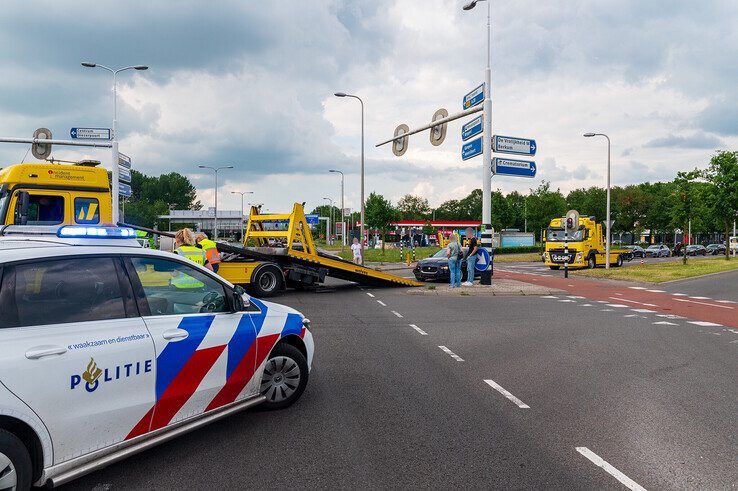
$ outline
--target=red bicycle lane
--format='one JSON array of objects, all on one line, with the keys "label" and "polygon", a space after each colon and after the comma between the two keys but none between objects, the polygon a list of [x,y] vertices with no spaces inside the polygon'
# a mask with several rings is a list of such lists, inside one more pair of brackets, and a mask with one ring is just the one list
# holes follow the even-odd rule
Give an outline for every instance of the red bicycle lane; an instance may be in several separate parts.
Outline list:
[{"label": "red bicycle lane", "polygon": [[[543,275],[520,274],[508,271],[495,271],[495,278],[504,278],[564,290],[570,294],[594,300],[606,301],[613,304],[625,305],[633,309],[646,309],[659,313],[677,315],[696,321],[709,322],[728,327],[738,328],[738,305],[724,304],[708,299],[694,299],[687,297],[678,297],[665,292],[651,291],[644,289],[633,289],[625,285],[619,285],[603,281],[571,277],[567,278]],[[648,290],[658,290],[656,285]]]}]

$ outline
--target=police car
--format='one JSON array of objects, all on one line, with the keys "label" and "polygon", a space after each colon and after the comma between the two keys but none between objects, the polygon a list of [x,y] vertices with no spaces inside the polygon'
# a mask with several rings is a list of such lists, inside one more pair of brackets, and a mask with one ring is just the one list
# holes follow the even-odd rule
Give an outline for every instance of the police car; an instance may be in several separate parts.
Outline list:
[{"label": "police car", "polygon": [[287,407],[299,398],[307,385],[314,349],[309,320],[294,309],[248,297],[242,289],[184,258],[169,253],[141,248],[131,228],[63,226],[59,227],[0,226],[0,489],[26,489],[33,485],[57,485],[223,417],[255,405],[275,409]]}]

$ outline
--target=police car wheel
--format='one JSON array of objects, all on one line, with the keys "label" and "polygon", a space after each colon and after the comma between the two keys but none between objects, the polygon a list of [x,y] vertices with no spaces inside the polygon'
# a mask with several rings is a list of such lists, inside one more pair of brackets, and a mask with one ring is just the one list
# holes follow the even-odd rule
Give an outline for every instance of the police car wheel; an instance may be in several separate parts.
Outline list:
[{"label": "police car wheel", "polygon": [[256,274],[252,281],[252,290],[256,297],[270,297],[278,294],[282,287],[282,282],[283,280],[281,271],[275,266],[267,266],[257,270]]},{"label": "police car wheel", "polygon": [[266,401],[260,405],[262,409],[270,410],[286,408],[299,399],[306,386],[308,379],[308,369],[307,362],[303,354],[296,347],[283,343],[274,348],[265,365],[261,383],[261,394],[266,397]]},{"label": "police car wheel", "polygon": [[28,451],[22,441],[13,434],[4,430],[0,430],[0,490],[26,490],[31,488],[32,470],[31,460]]}]

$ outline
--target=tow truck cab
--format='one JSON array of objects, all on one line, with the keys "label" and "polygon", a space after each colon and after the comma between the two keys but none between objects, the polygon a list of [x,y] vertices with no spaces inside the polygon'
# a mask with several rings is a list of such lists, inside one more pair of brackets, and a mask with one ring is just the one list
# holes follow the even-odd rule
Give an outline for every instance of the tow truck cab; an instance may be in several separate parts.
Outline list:
[{"label": "tow truck cab", "polygon": [[95,161],[84,161],[77,164],[27,163],[11,165],[0,170],[0,225],[65,225],[80,224],[91,225],[108,224],[112,222],[112,213],[108,172]]},{"label": "tow truck cab", "polygon": [[[580,217],[578,229],[574,232],[568,234],[568,259],[566,254],[564,245],[565,233],[561,218],[556,218],[551,221],[546,232],[544,260],[545,265],[552,269],[560,269],[567,261],[570,268],[593,268],[599,265],[605,265],[606,250],[602,224],[596,222],[593,217]],[[610,255],[610,265],[621,266],[623,261],[631,259],[629,251],[611,248]]]}]

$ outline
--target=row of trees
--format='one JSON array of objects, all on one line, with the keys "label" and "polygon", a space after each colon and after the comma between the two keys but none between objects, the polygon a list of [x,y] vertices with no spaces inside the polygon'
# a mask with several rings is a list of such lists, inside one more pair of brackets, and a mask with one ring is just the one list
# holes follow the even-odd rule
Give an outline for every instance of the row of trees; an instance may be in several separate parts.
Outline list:
[{"label": "row of trees", "polygon": [[160,175],[156,177],[149,176],[132,169],[132,196],[125,201],[125,213],[124,218],[127,223],[153,228],[155,224],[161,229],[166,228],[166,220],[159,220],[158,216],[168,214],[170,209],[186,209],[199,210],[202,206],[196,197],[196,189],[187,177],[175,172]]},{"label": "row of trees", "polygon": [[[649,229],[654,236],[669,237],[676,229],[687,230],[690,222],[692,234],[723,233],[728,236],[738,213],[738,152],[725,151],[715,154],[706,168],[687,172],[680,172],[673,181],[618,186],[611,188],[611,213],[614,234],[632,234],[637,238],[645,229]],[[492,192],[492,224],[495,229],[514,228],[534,231],[539,235],[552,218],[564,215],[568,209],[576,209],[584,216],[594,216],[597,221],[604,221],[606,216],[606,189],[597,187],[575,189],[564,196],[558,189],[552,189],[550,183],[544,182],[526,195],[514,191],[505,195],[501,191]],[[377,193],[371,193],[366,202],[366,221],[369,228],[385,233],[393,222],[403,220],[479,220],[482,213],[482,192],[477,188],[464,198],[446,201],[433,210],[425,198],[409,195],[402,197],[396,205]],[[317,207],[314,212],[327,217],[331,206]],[[334,217],[339,216],[340,210],[335,208]]]}]

